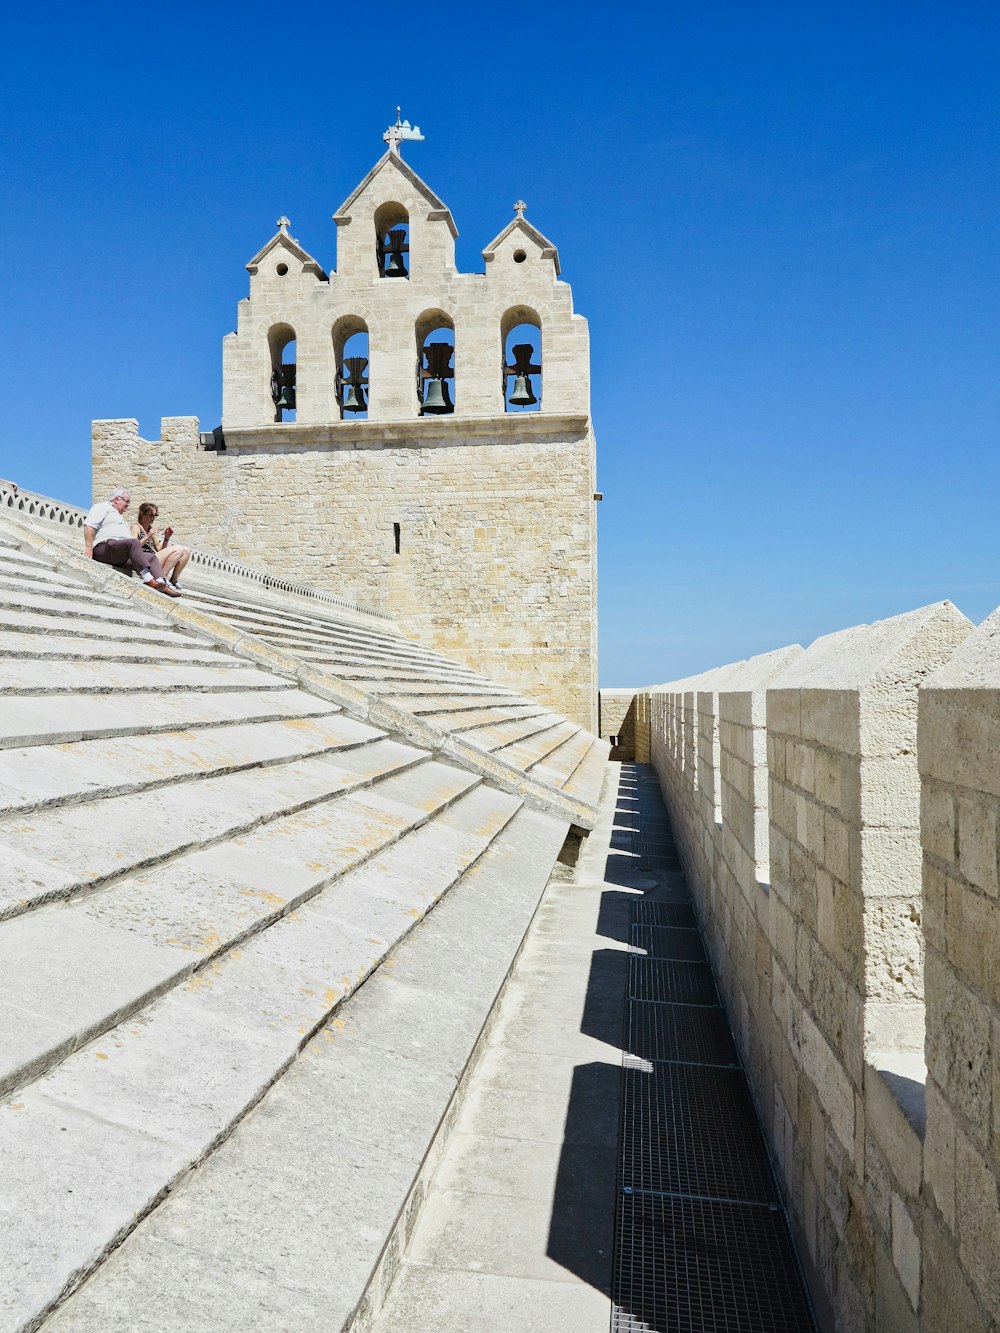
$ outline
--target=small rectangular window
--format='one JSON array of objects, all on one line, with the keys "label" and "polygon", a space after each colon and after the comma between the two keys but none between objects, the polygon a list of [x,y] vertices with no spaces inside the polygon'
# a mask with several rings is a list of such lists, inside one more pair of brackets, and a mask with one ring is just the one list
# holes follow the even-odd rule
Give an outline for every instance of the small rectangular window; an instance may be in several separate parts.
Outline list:
[{"label": "small rectangular window", "polygon": [[394,544],[394,553],[398,555],[400,552],[400,540],[401,534],[400,523],[394,522],[393,526]]}]

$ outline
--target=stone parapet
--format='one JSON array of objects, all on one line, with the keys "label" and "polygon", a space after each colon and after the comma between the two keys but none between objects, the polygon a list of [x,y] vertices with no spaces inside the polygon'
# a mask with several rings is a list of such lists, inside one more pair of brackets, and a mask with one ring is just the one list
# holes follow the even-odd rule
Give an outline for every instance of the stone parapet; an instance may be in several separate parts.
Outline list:
[{"label": "stone parapet", "polygon": [[651,754],[784,1189],[817,1302],[838,1330],[1000,1328],[1000,1102],[1000,881],[997,870],[1000,815],[1000,611],[977,630],[948,602],[825,637],[804,651],[793,647],[651,690]]}]

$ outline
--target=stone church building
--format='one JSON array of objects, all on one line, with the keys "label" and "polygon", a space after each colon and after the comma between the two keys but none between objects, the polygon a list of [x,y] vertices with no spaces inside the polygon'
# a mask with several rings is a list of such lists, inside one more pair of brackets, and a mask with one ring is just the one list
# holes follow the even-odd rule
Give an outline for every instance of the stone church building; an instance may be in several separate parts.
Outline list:
[{"label": "stone church building", "polygon": [[237,329],[224,338],[222,426],[204,434],[193,417],[164,418],[160,441],[143,441],[133,419],[93,423],[93,488],[97,499],[126,482],[139,499],[154,498],[183,541],[344,595],[391,616],[404,633],[544,702],[594,730],[597,724],[596,456],[590,412],[588,329],[561,277],[558,250],[527,218],[519,200],[514,217],[483,250],[484,272],[460,273],[455,264],[456,225],[445,202],[410,168],[390,130],[388,150],[336,211],[337,267],[329,272],[290,233],[287,217],[249,263],[249,295],[239,302]]}]

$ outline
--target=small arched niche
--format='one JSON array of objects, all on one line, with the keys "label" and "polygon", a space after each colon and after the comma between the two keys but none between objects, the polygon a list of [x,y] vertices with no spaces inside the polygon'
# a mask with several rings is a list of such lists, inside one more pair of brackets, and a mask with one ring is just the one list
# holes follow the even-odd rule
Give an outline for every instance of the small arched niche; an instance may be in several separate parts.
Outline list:
[{"label": "small arched niche", "polygon": [[454,383],[456,340],[453,320],[441,310],[428,310],[419,317],[415,327],[417,356],[417,389],[418,411],[420,415],[439,415],[455,413]]},{"label": "small arched niche", "polygon": [[296,333],[291,326],[283,323],[272,326],[268,333],[268,341],[271,367],[270,380],[271,399],[275,407],[275,422],[296,421]]},{"label": "small arched niche", "polygon": [[502,389],[505,413],[540,411],[542,395],[542,341],[541,320],[537,312],[527,306],[519,306],[506,311],[501,322],[502,360]]},{"label": "small arched niche", "polygon": [[368,420],[368,403],[370,388],[369,363],[369,334],[365,320],[355,316],[345,316],[336,322],[332,330],[336,375],[336,399],[341,420]]},{"label": "small arched niche", "polygon": [[386,202],[379,206],[375,213],[376,248],[379,277],[389,279],[409,279],[410,263],[409,243],[410,233],[408,213],[404,206],[396,202]]}]

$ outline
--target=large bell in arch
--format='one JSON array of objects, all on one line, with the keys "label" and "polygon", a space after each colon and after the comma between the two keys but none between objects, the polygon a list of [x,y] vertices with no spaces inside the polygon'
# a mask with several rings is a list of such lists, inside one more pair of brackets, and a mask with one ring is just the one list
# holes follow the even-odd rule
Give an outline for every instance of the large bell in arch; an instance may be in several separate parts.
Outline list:
[{"label": "large bell in arch", "polygon": [[534,404],[538,401],[531,388],[530,378],[519,374],[515,379],[514,389],[508,401],[512,404],[518,406],[525,406]]},{"label": "large bell in arch", "polygon": [[442,414],[454,412],[454,405],[451,399],[448,382],[453,373],[450,367],[451,359],[454,352],[454,345],[439,342],[425,345],[423,354],[426,359],[426,368],[421,370],[421,378],[425,384],[424,394],[421,409],[422,414]]},{"label": "large bell in arch", "polygon": [[448,391],[447,382],[440,378],[435,377],[427,380],[422,408],[424,413],[439,414],[451,412],[453,408]]},{"label": "large bell in arch", "polygon": [[513,406],[522,407],[535,405],[538,401],[532,387],[531,376],[541,373],[541,366],[532,361],[533,349],[530,344],[517,344],[512,349],[513,365],[505,366],[504,373],[505,380],[514,377],[514,388],[507,402]]},{"label": "large bell in arch", "polygon": [[295,388],[296,374],[296,368],[295,363],[286,363],[275,368],[271,377],[271,394],[277,410],[294,410],[296,406]]},{"label": "large bell in arch", "polygon": [[368,382],[365,372],[369,360],[362,356],[345,357],[344,363],[347,373],[346,378],[338,376],[338,384],[340,391],[340,400],[343,412],[361,413],[368,410],[364,387]]},{"label": "large bell in arch", "polygon": [[384,277],[389,278],[408,278],[408,273],[402,255],[409,252],[405,232],[402,228],[391,230],[388,234]]}]

